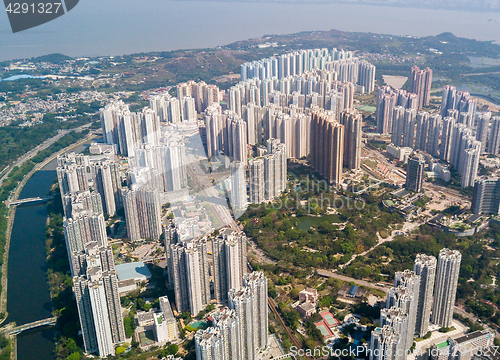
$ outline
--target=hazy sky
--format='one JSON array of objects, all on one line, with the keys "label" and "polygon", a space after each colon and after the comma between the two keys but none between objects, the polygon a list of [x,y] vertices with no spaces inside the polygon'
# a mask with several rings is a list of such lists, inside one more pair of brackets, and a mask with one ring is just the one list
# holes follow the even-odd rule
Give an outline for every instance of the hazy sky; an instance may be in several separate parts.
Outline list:
[{"label": "hazy sky", "polygon": [[53,21],[36,28],[15,34],[11,32],[6,13],[0,13],[0,60],[34,56],[57,52],[73,56],[115,55],[146,51],[211,47],[249,38],[260,37],[265,34],[281,34],[312,30],[337,30],[423,36],[449,31],[459,36],[500,42],[500,13],[490,13],[402,8],[345,4],[306,4],[168,1],[164,0],[81,0],[77,7],[67,14]]}]

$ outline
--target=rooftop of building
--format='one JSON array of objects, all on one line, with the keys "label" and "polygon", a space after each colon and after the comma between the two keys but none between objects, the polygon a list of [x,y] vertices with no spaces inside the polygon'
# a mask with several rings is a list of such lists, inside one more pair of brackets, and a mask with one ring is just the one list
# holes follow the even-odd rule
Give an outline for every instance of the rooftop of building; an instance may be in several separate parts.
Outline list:
[{"label": "rooftop of building", "polygon": [[155,313],[152,311],[148,311],[150,312],[141,312],[137,313],[137,319],[139,323],[140,324],[141,324],[154,321]]},{"label": "rooftop of building", "polygon": [[458,344],[469,341],[473,340],[482,336],[487,335],[491,336],[493,335],[486,330],[480,330],[478,331],[477,331],[467,334],[455,339],[455,340]]},{"label": "rooftop of building", "polygon": [[403,188],[393,192],[394,195],[401,198],[401,197],[405,197],[405,196],[409,195],[409,192],[405,189]]},{"label": "rooftop of building", "polygon": [[306,288],[301,291],[301,292],[305,292],[315,294],[317,294],[317,289],[308,287],[306,287]]},{"label": "rooftop of building", "polygon": [[449,346],[449,342],[447,341],[446,341],[436,344],[436,347],[439,349],[441,349],[445,347]]},{"label": "rooftop of building", "polygon": [[475,214],[471,216],[466,220],[468,222],[473,223],[480,219],[483,216],[476,214]]},{"label": "rooftop of building", "polygon": [[151,274],[148,268],[143,261],[138,262],[128,263],[115,266],[116,271],[119,281],[127,280],[131,279],[140,280],[146,280],[151,278]]},{"label": "rooftop of building", "polygon": [[297,306],[305,312],[310,311],[315,309],[315,307],[312,303],[308,302],[306,302]]},{"label": "rooftop of building", "polygon": [[160,297],[159,300],[161,306],[163,310],[163,313],[167,321],[172,319],[175,320],[170,303],[167,296],[163,296],[165,297]]}]

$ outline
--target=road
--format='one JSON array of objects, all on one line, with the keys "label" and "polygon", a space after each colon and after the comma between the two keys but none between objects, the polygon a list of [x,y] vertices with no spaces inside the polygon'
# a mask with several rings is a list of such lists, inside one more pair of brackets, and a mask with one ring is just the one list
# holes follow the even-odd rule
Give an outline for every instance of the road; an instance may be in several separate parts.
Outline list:
[{"label": "road", "polygon": [[39,152],[44,150],[56,142],[71,131],[80,132],[92,125],[89,123],[74,129],[66,130],[62,130],[58,132],[58,134],[53,137],[48,139],[43,143],[37,146],[26,153],[19,158],[13,163],[2,170],[0,173],[2,176],[0,179],[0,187],[8,176],[13,168],[22,166],[25,162],[31,159],[36,156]]},{"label": "road", "polygon": [[469,319],[470,320],[474,323],[476,323],[495,332],[497,337],[500,337],[500,332],[498,328],[499,327],[492,328],[484,323],[479,321],[479,319],[473,315],[474,314],[469,313],[462,308],[458,306],[454,306],[454,313],[455,313]]},{"label": "road", "polygon": [[333,278],[346,282],[355,282],[356,284],[370,288],[379,290],[384,292],[387,293],[389,289],[388,287],[384,287],[376,285],[370,282],[363,280],[356,279],[342,275],[339,274],[335,272],[324,270],[318,269],[317,271],[318,275],[325,277]]}]

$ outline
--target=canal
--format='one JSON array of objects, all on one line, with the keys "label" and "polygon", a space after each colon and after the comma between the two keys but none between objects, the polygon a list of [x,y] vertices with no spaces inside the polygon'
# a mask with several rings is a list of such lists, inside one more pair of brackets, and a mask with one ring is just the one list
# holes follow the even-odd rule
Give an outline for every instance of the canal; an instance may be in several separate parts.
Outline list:
[{"label": "canal", "polygon": [[[45,236],[47,216],[48,216],[46,204],[36,205],[19,206],[16,211],[12,231],[9,254],[8,273],[7,306],[8,315],[7,323],[14,321],[19,325],[51,317],[52,307],[49,287],[46,274]],[[55,343],[53,330],[34,330],[17,335],[17,360],[54,360]],[[54,160],[41,170],[37,171],[28,181],[21,192],[19,199],[46,196],[49,192],[56,179],[56,161]],[[80,146],[73,151],[80,152],[86,147]]]}]

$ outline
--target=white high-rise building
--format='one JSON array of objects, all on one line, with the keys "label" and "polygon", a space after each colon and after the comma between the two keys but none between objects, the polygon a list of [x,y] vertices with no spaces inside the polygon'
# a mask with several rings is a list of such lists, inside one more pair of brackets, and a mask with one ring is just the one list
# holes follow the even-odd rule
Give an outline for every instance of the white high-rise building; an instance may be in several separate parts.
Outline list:
[{"label": "white high-rise building", "polygon": [[300,159],[307,156],[310,152],[310,137],[311,119],[311,115],[298,114],[293,118],[295,122],[294,129],[294,151],[293,155],[296,159]]},{"label": "white high-rise building", "polygon": [[404,107],[400,106],[395,106],[392,112],[392,128],[391,141],[394,145],[398,147],[402,147],[403,142],[402,138],[404,131],[404,121],[405,111]]},{"label": "white high-rise building", "polygon": [[[96,242],[99,246],[103,246],[107,245],[106,227],[103,214],[95,214],[90,210],[84,210],[72,213],[72,218],[63,218],[63,228],[70,265],[72,265],[72,253],[83,251],[89,243]],[[71,266],[72,275],[75,273],[73,266]]]},{"label": "white high-rise building", "polygon": [[181,115],[182,121],[196,121],[197,116],[196,111],[196,106],[195,99],[191,97],[185,97],[181,98]]},{"label": "white high-rise building", "polygon": [[259,158],[250,160],[249,165],[250,192],[250,203],[255,204],[259,204],[263,202],[265,198],[265,191],[264,160]]},{"label": "white high-rise building", "polygon": [[244,275],[243,280],[243,285],[248,288],[252,292],[255,303],[254,324],[254,339],[256,352],[257,352],[267,347],[268,343],[268,304],[267,306],[268,292],[267,279],[264,275],[264,273],[259,271],[254,271],[254,272]]},{"label": "white high-rise building", "polygon": [[462,167],[460,172],[461,178],[461,185],[463,189],[470,186],[474,186],[477,176],[479,167],[479,163],[481,151],[481,143],[477,141],[474,141],[471,147],[464,152],[462,163]]},{"label": "white high-rise building", "polygon": [[486,113],[476,114],[477,127],[476,130],[476,140],[480,142],[481,142],[481,154],[483,154],[486,150],[486,146],[488,138],[489,127],[491,116],[491,112],[484,112]]},{"label": "white high-rise building", "polygon": [[426,334],[428,330],[432,305],[437,262],[435,257],[422,254],[417,254],[414,265],[414,270],[415,274],[420,276],[420,284],[416,320],[416,332],[421,338]]},{"label": "white high-rise building", "polygon": [[230,201],[234,211],[244,211],[248,203],[247,199],[246,180],[244,168],[244,164],[237,162],[232,162],[231,165],[231,184]]},{"label": "white high-rise building", "polygon": [[488,151],[489,154],[497,155],[500,154],[500,117],[496,116],[492,118],[492,120],[491,127],[489,136]]},{"label": "white high-rise building", "polygon": [[230,131],[229,141],[231,141],[229,154],[233,161],[241,163],[244,166],[246,166],[247,160],[247,136],[246,123],[242,119],[236,118],[231,121],[228,131]]},{"label": "white high-rise building", "polygon": [[424,151],[427,151],[427,144],[429,133],[429,112],[419,111],[416,118],[416,126],[417,124],[416,132],[414,148]]},{"label": "white high-rise building", "polygon": [[214,327],[210,327],[207,329],[196,332],[195,336],[196,358],[198,360],[230,360],[225,357],[225,347],[223,343],[222,337],[219,330]]},{"label": "white high-rise building", "polygon": [[193,316],[196,315],[210,303],[210,284],[207,245],[207,238],[188,239],[183,242],[170,244],[167,250],[169,253],[169,264],[168,268],[169,274],[169,287],[174,290],[177,312],[190,311]]},{"label": "white high-rise building", "polygon": [[89,186],[88,181],[86,167],[87,161],[86,157],[80,154],[76,154],[73,152],[72,152],[57,156],[57,174],[61,195],[63,195],[89,190]]},{"label": "white high-rise building", "polygon": [[405,271],[395,273],[395,277],[394,288],[389,291],[387,299],[387,309],[395,306],[404,310],[408,318],[408,326],[406,334],[406,339],[401,339],[406,341],[405,348],[407,351],[411,346],[413,342],[413,337],[415,332],[418,304],[420,285],[420,276],[416,275],[415,272],[408,270],[403,270]]},{"label": "white high-rise building", "polygon": [[159,239],[162,231],[161,226],[161,209],[158,191],[141,188],[132,190],[128,189],[122,189],[123,201],[128,236],[131,241],[137,241],[141,239]]},{"label": "white high-rise building", "polygon": [[212,315],[214,328],[218,330],[219,336],[222,341],[223,357],[220,359],[229,359],[227,360],[239,359],[240,347],[240,341],[238,321],[235,311],[227,308],[223,308]]},{"label": "white high-rise building", "polygon": [[386,325],[382,327],[378,327],[372,331],[371,336],[370,349],[369,356],[369,360],[403,360],[406,358],[403,352],[399,351],[401,344],[399,336],[395,334],[395,333],[390,325]]},{"label": "white high-rise building", "polygon": [[[395,306],[388,309],[381,309],[380,314],[380,327],[383,328],[386,326],[390,327],[394,335],[398,337],[399,341],[397,346],[396,353],[403,353],[407,351],[407,346],[406,339],[408,338],[409,326],[408,320],[408,315],[404,309]],[[378,335],[378,331],[374,331],[376,336]],[[372,331],[372,337],[374,334]]]},{"label": "white high-rise building", "polygon": [[247,238],[243,232],[239,232],[229,229],[223,229],[220,233],[219,237],[213,240],[212,244],[213,264],[214,271],[213,274],[214,292],[216,300],[220,303],[227,303],[227,294],[230,289],[239,289],[243,283],[243,277],[247,272]]},{"label": "white high-rise building", "polygon": [[214,103],[208,107],[205,111],[205,116],[207,139],[207,155],[210,159],[213,155],[214,156],[218,155],[219,151],[223,151],[223,142],[224,130],[226,125],[222,115],[222,110],[219,104]]},{"label": "white high-rise building", "polygon": [[115,344],[125,341],[125,333],[118,289],[118,282],[110,247],[107,252],[99,249],[96,243],[90,243],[79,257],[84,264],[79,271],[73,278],[74,290],[84,342],[84,350],[88,353],[95,353],[102,357],[114,354]]},{"label": "white high-rise building", "polygon": [[116,174],[111,173],[117,171],[117,168],[111,166],[112,162],[108,160],[104,160],[102,161],[98,161],[91,164],[91,172],[94,180],[94,184],[97,192],[101,195],[101,199],[103,200],[103,208],[106,214],[113,217],[116,213],[115,192],[118,191],[117,185],[113,180],[114,176],[116,179]]},{"label": "white high-rise building", "polygon": [[198,314],[201,310],[205,309],[206,305],[210,303],[210,284],[208,270],[208,262],[207,241],[205,237],[184,243],[185,251],[185,258],[187,281],[187,287],[189,298],[189,310],[193,316]]},{"label": "white high-rise building", "polygon": [[239,343],[240,345],[240,354],[238,358],[251,360],[255,359],[256,349],[257,349],[256,342],[256,335],[254,327],[256,326],[256,302],[253,293],[249,287],[243,287],[238,290],[233,289],[229,291],[229,308],[234,311],[238,319],[238,323],[240,339]]},{"label": "white high-rise building", "polygon": [[453,312],[455,304],[456,295],[461,259],[461,255],[459,251],[455,250],[450,250],[445,248],[440,251],[438,260],[434,294],[434,304],[433,302],[431,321],[432,323],[441,327],[450,327],[453,316]]},{"label": "white high-rise building", "polygon": [[74,213],[81,212],[79,211],[89,210],[96,215],[105,213],[103,211],[101,197],[98,192],[90,192],[89,190],[72,193],[69,193],[65,195],[62,195],[62,201],[65,218],[72,218]]},{"label": "white high-rise building", "polygon": [[427,140],[426,151],[434,157],[439,157],[439,152],[440,138],[442,130],[442,119],[440,115],[431,115],[429,119],[428,126],[428,135]]},{"label": "white high-rise building", "polygon": [[413,148],[414,146],[415,129],[416,121],[416,115],[417,113],[415,109],[406,109],[404,117],[403,134],[403,140],[402,147],[408,147]]}]

